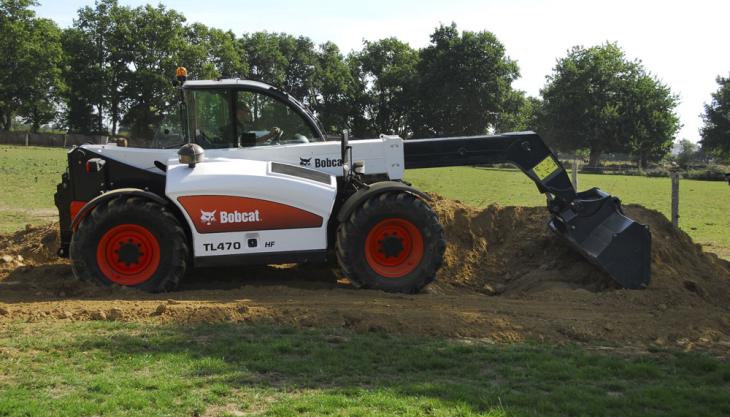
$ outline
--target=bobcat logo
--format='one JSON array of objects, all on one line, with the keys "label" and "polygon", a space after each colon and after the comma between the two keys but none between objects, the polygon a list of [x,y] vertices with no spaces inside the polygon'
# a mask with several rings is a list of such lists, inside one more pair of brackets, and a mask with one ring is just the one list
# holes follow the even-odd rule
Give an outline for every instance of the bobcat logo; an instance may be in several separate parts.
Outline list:
[{"label": "bobcat logo", "polygon": [[300,157],[300,165],[303,166],[310,166],[312,158],[306,159]]},{"label": "bobcat logo", "polygon": [[209,226],[216,221],[215,214],[217,210],[211,211],[212,212],[208,212],[201,210],[201,216],[200,220],[206,225]]}]

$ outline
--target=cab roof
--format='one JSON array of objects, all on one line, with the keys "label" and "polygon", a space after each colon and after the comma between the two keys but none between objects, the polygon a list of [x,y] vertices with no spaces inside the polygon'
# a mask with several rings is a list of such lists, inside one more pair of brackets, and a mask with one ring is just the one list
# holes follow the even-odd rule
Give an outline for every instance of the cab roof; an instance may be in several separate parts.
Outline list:
[{"label": "cab roof", "polygon": [[275,87],[265,83],[251,80],[233,79],[222,79],[218,80],[193,80],[185,81],[182,87],[185,89],[197,89],[220,88],[244,88],[248,87],[253,89],[266,90],[271,90],[283,93],[283,91]]}]

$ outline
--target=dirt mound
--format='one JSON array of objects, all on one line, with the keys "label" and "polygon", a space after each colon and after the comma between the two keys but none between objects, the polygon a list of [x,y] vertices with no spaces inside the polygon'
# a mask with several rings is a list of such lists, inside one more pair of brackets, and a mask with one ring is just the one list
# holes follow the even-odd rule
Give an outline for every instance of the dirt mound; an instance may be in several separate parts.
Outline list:
[{"label": "dirt mound", "polygon": [[493,205],[481,210],[450,200],[436,198],[433,205],[444,226],[447,244],[444,265],[436,280],[442,284],[465,287],[491,295],[518,295],[543,290],[561,288],[580,288],[595,291],[616,287],[612,281],[598,269],[587,262],[547,229],[548,212],[542,207],[504,207]]},{"label": "dirt mound", "polygon": [[[483,209],[477,209],[454,201],[436,197],[433,206],[444,226],[447,243],[444,266],[437,279],[439,288],[446,286],[464,287],[491,295],[502,294],[513,297],[522,297],[545,292],[582,289],[592,292],[614,291],[619,287],[608,276],[577,253],[547,227],[549,214],[544,207],[504,207],[493,205]],[[628,216],[650,227],[652,234],[652,279],[649,289],[677,295],[696,295],[716,305],[730,305],[730,264],[714,255],[703,252],[701,246],[694,244],[688,234],[673,228],[671,224],[661,213],[638,206],[629,206],[624,209]]]},{"label": "dirt mound", "polygon": [[29,224],[25,229],[12,234],[4,235],[0,235],[0,275],[4,272],[28,265],[38,265],[58,262],[60,258],[56,255],[59,245],[59,232],[58,223],[32,227]]},{"label": "dirt mound", "polygon": [[102,288],[75,280],[68,261],[57,258],[58,225],[31,227],[11,235],[0,236],[0,326],[15,320],[116,320],[176,323],[232,321],[236,322],[265,321],[301,327],[332,326],[364,331],[487,338],[498,341],[541,340],[580,342],[606,341],[618,344],[676,346],[687,350],[699,345],[730,352],[730,264],[702,251],[685,233],[674,229],[662,214],[638,206],[626,207],[627,215],[652,228],[652,280],[648,289],[641,291],[621,290],[612,280],[570,248],[547,228],[548,212],[542,207],[529,208],[492,206],[480,209],[437,197],[432,204],[444,226],[447,243],[444,265],[435,282],[420,295],[403,295],[353,289],[332,265],[288,265],[197,270],[184,279],[180,292],[165,294],[149,294],[126,288]]},{"label": "dirt mound", "polygon": [[[481,210],[455,201],[435,196],[431,205],[443,224],[447,243],[444,264],[431,291],[435,293],[447,292],[456,287],[490,295],[521,297],[552,291],[580,289],[595,293],[617,290],[617,284],[596,267],[586,260],[546,227],[549,215],[544,207],[505,207],[493,205]],[[696,295],[716,305],[730,305],[730,263],[702,250],[685,232],[675,229],[662,213],[637,206],[626,206],[627,215],[650,227],[652,234],[652,279],[649,289]],[[38,284],[38,288],[55,290],[54,279],[45,275],[43,265],[66,263],[55,255],[59,244],[58,224],[30,227],[13,234],[0,236],[0,277],[20,268],[26,283]],[[284,284],[310,286],[317,281],[336,281],[337,277],[326,267],[308,265],[294,268],[290,265],[271,268],[245,268],[258,280],[270,280],[273,273],[279,280],[287,273],[297,277]],[[198,272],[184,283],[183,289],[191,290],[235,288],[241,284],[241,267]],[[64,277],[60,277],[59,288],[67,294],[92,291],[85,284],[75,291]],[[195,278],[216,275],[215,284]],[[71,269],[65,268],[64,275]]]}]

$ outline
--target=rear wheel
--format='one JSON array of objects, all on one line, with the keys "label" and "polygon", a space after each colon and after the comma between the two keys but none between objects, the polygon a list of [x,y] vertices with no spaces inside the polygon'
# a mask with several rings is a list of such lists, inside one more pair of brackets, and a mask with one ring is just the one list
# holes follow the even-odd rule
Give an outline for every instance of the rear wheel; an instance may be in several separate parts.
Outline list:
[{"label": "rear wheel", "polygon": [[135,287],[152,292],[175,290],[186,271],[189,251],[185,234],[177,219],[160,204],[142,198],[122,196],[97,206],[81,223],[72,238],[70,252],[74,274],[80,279],[95,281],[105,286],[118,285]]},{"label": "rear wheel", "polygon": [[365,288],[372,288],[392,292],[416,293],[431,282],[442,263],[445,246],[442,229],[435,214],[425,202],[409,193],[401,192],[392,192],[379,195],[367,201],[352,213],[348,221],[341,224],[338,229],[336,247],[339,262],[345,274],[354,285]]}]

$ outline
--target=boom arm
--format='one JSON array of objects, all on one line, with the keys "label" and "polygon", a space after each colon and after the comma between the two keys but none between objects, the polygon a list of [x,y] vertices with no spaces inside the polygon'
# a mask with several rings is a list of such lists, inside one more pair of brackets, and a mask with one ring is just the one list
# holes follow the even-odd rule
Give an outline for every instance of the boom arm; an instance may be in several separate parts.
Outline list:
[{"label": "boom arm", "polygon": [[552,230],[564,238],[586,258],[607,273],[625,288],[646,288],[650,279],[650,261],[651,235],[647,227],[625,216],[618,199],[596,188],[577,193],[566,172],[556,156],[535,132],[522,132],[490,136],[483,136],[409,140],[404,142],[404,159],[406,168],[421,168],[503,163],[512,163],[522,170],[537,185],[539,192],[548,194],[548,208],[552,215],[549,225]]},{"label": "boom arm", "polygon": [[576,196],[576,192],[566,172],[557,157],[535,132],[520,132],[491,136],[482,136],[408,140],[404,141],[404,157],[406,169],[457,166],[470,166],[482,164],[511,163],[518,167],[531,179],[535,182],[540,192],[551,194],[566,204],[572,202]]}]

